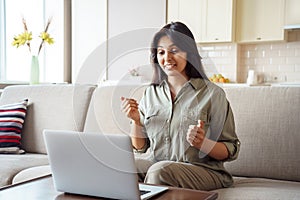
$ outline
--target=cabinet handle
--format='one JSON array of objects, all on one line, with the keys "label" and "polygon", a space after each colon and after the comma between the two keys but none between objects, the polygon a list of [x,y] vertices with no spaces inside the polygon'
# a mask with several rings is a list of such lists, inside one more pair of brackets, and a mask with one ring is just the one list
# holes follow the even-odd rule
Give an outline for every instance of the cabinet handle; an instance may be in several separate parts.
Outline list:
[{"label": "cabinet handle", "polygon": [[218,38],[215,38],[215,40],[218,40]]},{"label": "cabinet handle", "polygon": [[257,40],[261,40],[261,37],[258,37]]}]

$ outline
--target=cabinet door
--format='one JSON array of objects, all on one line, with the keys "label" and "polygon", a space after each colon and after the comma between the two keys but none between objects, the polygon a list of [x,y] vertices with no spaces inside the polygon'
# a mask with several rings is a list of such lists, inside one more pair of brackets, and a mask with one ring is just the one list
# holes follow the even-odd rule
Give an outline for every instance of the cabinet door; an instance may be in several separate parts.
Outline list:
[{"label": "cabinet door", "polygon": [[289,26],[298,25],[300,24],[300,0],[285,0],[285,26]]},{"label": "cabinet door", "polygon": [[269,41],[273,41],[284,40],[283,20],[284,18],[284,0],[237,0],[237,42],[248,42]]},{"label": "cabinet door", "polygon": [[201,11],[202,15],[201,18],[203,19],[201,25],[201,33],[200,42],[229,42],[233,41],[233,36],[234,38],[233,32],[234,2],[233,0],[201,0]]},{"label": "cabinet door", "polygon": [[202,43],[207,42],[231,42],[233,37],[232,33],[233,11],[233,0],[168,0],[168,22],[175,21],[181,21],[186,24],[190,28],[194,35],[197,43],[198,42]]},{"label": "cabinet door", "polygon": [[173,22],[179,21],[182,22],[187,25],[192,32],[197,42],[200,41],[201,29],[200,25],[201,23],[201,18],[200,5],[201,1],[197,0],[168,0],[168,14],[167,19],[168,23]]}]

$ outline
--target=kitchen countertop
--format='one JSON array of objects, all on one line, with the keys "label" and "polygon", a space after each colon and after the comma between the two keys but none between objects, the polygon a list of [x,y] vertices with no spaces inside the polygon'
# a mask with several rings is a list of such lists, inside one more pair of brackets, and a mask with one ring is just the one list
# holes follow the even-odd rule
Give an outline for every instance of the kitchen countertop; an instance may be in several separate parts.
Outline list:
[{"label": "kitchen countertop", "polygon": [[215,83],[221,87],[225,88],[232,87],[263,87],[294,87],[300,87],[300,82],[283,82],[281,83],[268,83],[254,84],[250,84],[250,85],[246,83]]},{"label": "kitchen countertop", "polygon": [[[234,87],[271,87],[269,86],[276,87],[282,87],[286,86],[293,87],[300,87],[300,82],[283,82],[281,83],[268,83],[254,84],[240,83],[214,83],[217,84],[219,86],[223,88]],[[130,81],[122,80],[107,80],[109,81],[102,82],[99,84],[104,86],[107,85],[133,85],[147,85],[151,83],[149,82]]]}]

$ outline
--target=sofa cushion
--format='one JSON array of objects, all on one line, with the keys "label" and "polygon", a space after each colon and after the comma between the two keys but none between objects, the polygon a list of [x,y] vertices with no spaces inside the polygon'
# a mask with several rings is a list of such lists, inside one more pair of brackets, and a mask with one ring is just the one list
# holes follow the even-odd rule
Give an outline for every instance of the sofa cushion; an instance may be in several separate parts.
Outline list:
[{"label": "sofa cushion", "polygon": [[124,133],[128,134],[130,131],[129,119],[122,113],[120,109],[121,104],[121,100],[120,100],[122,96],[129,98],[134,98],[138,100],[141,98],[144,92],[146,85],[137,85],[129,84],[127,85],[123,83],[122,85],[106,85],[97,87],[94,91],[90,106],[88,110],[87,117],[84,128],[84,132],[92,132],[115,133]]},{"label": "sofa cushion", "polygon": [[14,154],[0,155],[0,164],[1,162],[0,169],[1,174],[0,179],[0,187],[7,185],[12,184],[13,179],[16,174],[25,169],[36,166],[45,165],[49,164],[47,155],[41,154],[35,154],[27,153],[25,154],[18,155]]},{"label": "sofa cushion", "polygon": [[28,99],[24,99],[23,101],[15,103],[0,106],[0,153],[15,153],[19,154],[24,152],[21,148],[20,150],[21,144],[21,140],[22,130],[27,110]]},{"label": "sofa cushion", "polygon": [[300,147],[299,143],[300,139],[300,87],[245,87],[241,88],[224,88],[232,108],[235,120],[237,134],[241,142],[241,146],[238,159],[232,162],[226,163],[226,167],[232,174],[237,176],[258,177],[272,178],[276,179],[300,181],[300,172],[299,168],[300,158]]},{"label": "sofa cushion", "polygon": [[86,117],[87,110],[89,105],[93,90],[96,89],[94,85],[52,84],[46,84],[44,85],[25,85],[9,86],[4,89],[0,99],[0,105],[14,102],[16,98],[28,98],[30,106],[28,108],[23,130],[22,147],[26,152],[37,153],[46,153],[42,132],[45,129],[71,130],[82,131]]},{"label": "sofa cushion", "polygon": [[299,193],[300,186],[300,182],[284,181],[260,178],[244,178],[234,177],[234,184],[231,188],[227,188],[215,190],[215,192],[218,192],[218,199],[227,200],[253,199],[258,200],[270,200],[279,199],[277,200],[286,199],[300,199],[300,191]]}]

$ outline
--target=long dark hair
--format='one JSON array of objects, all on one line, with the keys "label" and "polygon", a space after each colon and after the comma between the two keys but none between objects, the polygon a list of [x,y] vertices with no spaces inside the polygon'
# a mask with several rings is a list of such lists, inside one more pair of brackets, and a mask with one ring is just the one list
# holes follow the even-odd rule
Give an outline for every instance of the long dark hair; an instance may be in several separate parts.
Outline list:
[{"label": "long dark hair", "polygon": [[203,68],[201,61],[201,57],[198,51],[196,43],[193,34],[187,26],[181,22],[172,22],[166,25],[155,34],[151,44],[151,62],[153,69],[154,75],[153,73],[152,84],[159,84],[168,77],[158,64],[157,55],[157,48],[159,40],[164,36],[169,37],[172,42],[179,48],[183,51],[187,53],[187,64],[185,68],[186,75],[190,78],[200,78],[208,80]]}]

